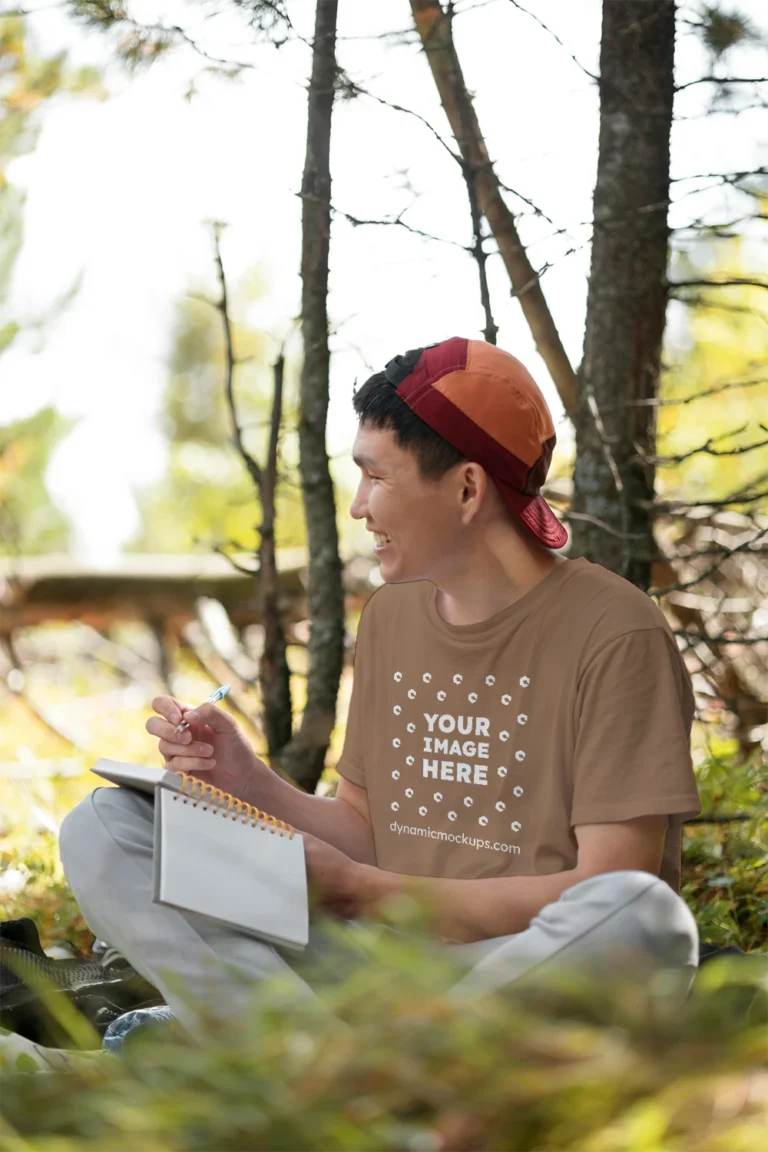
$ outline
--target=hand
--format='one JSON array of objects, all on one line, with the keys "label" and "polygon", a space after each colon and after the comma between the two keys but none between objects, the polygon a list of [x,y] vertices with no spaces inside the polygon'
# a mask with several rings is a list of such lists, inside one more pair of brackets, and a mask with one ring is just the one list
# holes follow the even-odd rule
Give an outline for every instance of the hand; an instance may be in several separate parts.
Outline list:
[{"label": "hand", "polygon": [[[158,715],[147,720],[145,727],[150,734],[159,737],[159,751],[164,758],[166,768],[179,772],[184,772],[245,800],[260,766],[267,772],[271,770],[254,753],[246,737],[232,716],[213,704],[189,705],[168,696],[159,696],[152,700],[152,707]],[[177,735],[175,728],[183,719],[191,726]]]},{"label": "hand", "polygon": [[310,895],[314,895],[320,904],[336,916],[346,919],[354,919],[362,913],[363,905],[361,884],[364,872],[372,870],[367,866],[359,864],[331,845],[307,833],[303,833],[305,859]]}]

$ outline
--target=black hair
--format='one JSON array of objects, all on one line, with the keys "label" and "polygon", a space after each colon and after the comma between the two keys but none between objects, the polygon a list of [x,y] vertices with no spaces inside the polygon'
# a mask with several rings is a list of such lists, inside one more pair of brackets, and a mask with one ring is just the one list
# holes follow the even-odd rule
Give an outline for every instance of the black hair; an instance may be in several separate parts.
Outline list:
[{"label": "black hair", "polygon": [[[396,393],[396,386],[412,369],[424,349],[416,349],[390,362],[386,371],[376,373],[367,379],[361,387],[353,391],[353,406],[362,425],[377,429],[392,429],[398,447],[412,453],[416,460],[420,477],[425,480],[438,480],[452,468],[467,458],[422,420]],[[399,369],[401,364],[406,370]]]}]

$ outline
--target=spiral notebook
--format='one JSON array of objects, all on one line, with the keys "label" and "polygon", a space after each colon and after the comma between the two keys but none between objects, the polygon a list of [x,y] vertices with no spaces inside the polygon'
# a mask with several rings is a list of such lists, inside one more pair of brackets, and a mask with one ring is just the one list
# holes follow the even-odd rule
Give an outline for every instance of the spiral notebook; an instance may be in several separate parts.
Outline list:
[{"label": "spiral notebook", "polygon": [[100,758],[91,771],[119,785],[155,795],[154,901],[207,917],[281,947],[303,950],[308,942],[309,916],[303,838],[292,826],[190,775]]}]

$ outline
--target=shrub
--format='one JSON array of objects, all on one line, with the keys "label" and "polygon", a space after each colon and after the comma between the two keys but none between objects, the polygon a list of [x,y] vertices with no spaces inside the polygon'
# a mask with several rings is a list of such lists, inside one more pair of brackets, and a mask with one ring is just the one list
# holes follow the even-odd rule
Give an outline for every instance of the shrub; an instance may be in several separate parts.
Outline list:
[{"label": "shrub", "polygon": [[570,978],[521,986],[462,1007],[446,993],[455,972],[428,947],[398,936],[382,939],[370,932],[367,963],[307,1004],[279,979],[256,990],[248,1012],[226,1026],[202,1020],[204,1043],[192,1043],[179,1033],[148,1030],[128,1041],[121,1057],[107,1056],[99,1070],[70,1075],[20,1075],[6,1078],[2,1104],[7,1152],[197,1152],[309,1152],[385,1150],[515,1150],[617,1152],[663,1149],[697,1152],[751,1152],[762,1144],[764,1117],[767,996],[763,960],[717,960],[701,971],[689,1000],[674,1011],[656,989],[626,980],[609,985]]}]

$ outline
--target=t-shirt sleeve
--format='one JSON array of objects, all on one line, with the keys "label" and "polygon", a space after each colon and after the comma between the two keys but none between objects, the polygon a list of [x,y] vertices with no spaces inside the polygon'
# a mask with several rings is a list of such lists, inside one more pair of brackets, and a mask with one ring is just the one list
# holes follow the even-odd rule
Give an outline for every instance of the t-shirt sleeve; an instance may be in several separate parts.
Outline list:
[{"label": "t-shirt sleeve", "polygon": [[700,806],[690,755],[690,729],[695,705],[689,677],[672,638],[661,627],[632,631],[605,644],[591,659],[578,684],[575,715],[576,735],[571,826],[588,823],[617,822],[644,815],[678,815],[683,819],[699,814]]},{"label": "t-shirt sleeve", "polygon": [[367,679],[370,673],[368,663],[371,657],[371,603],[370,598],[364,608],[359,622],[356,640],[353,667],[353,682],[342,753],[337,766],[337,773],[356,785],[366,787],[364,751],[365,747],[364,736],[366,729],[364,714]]}]

